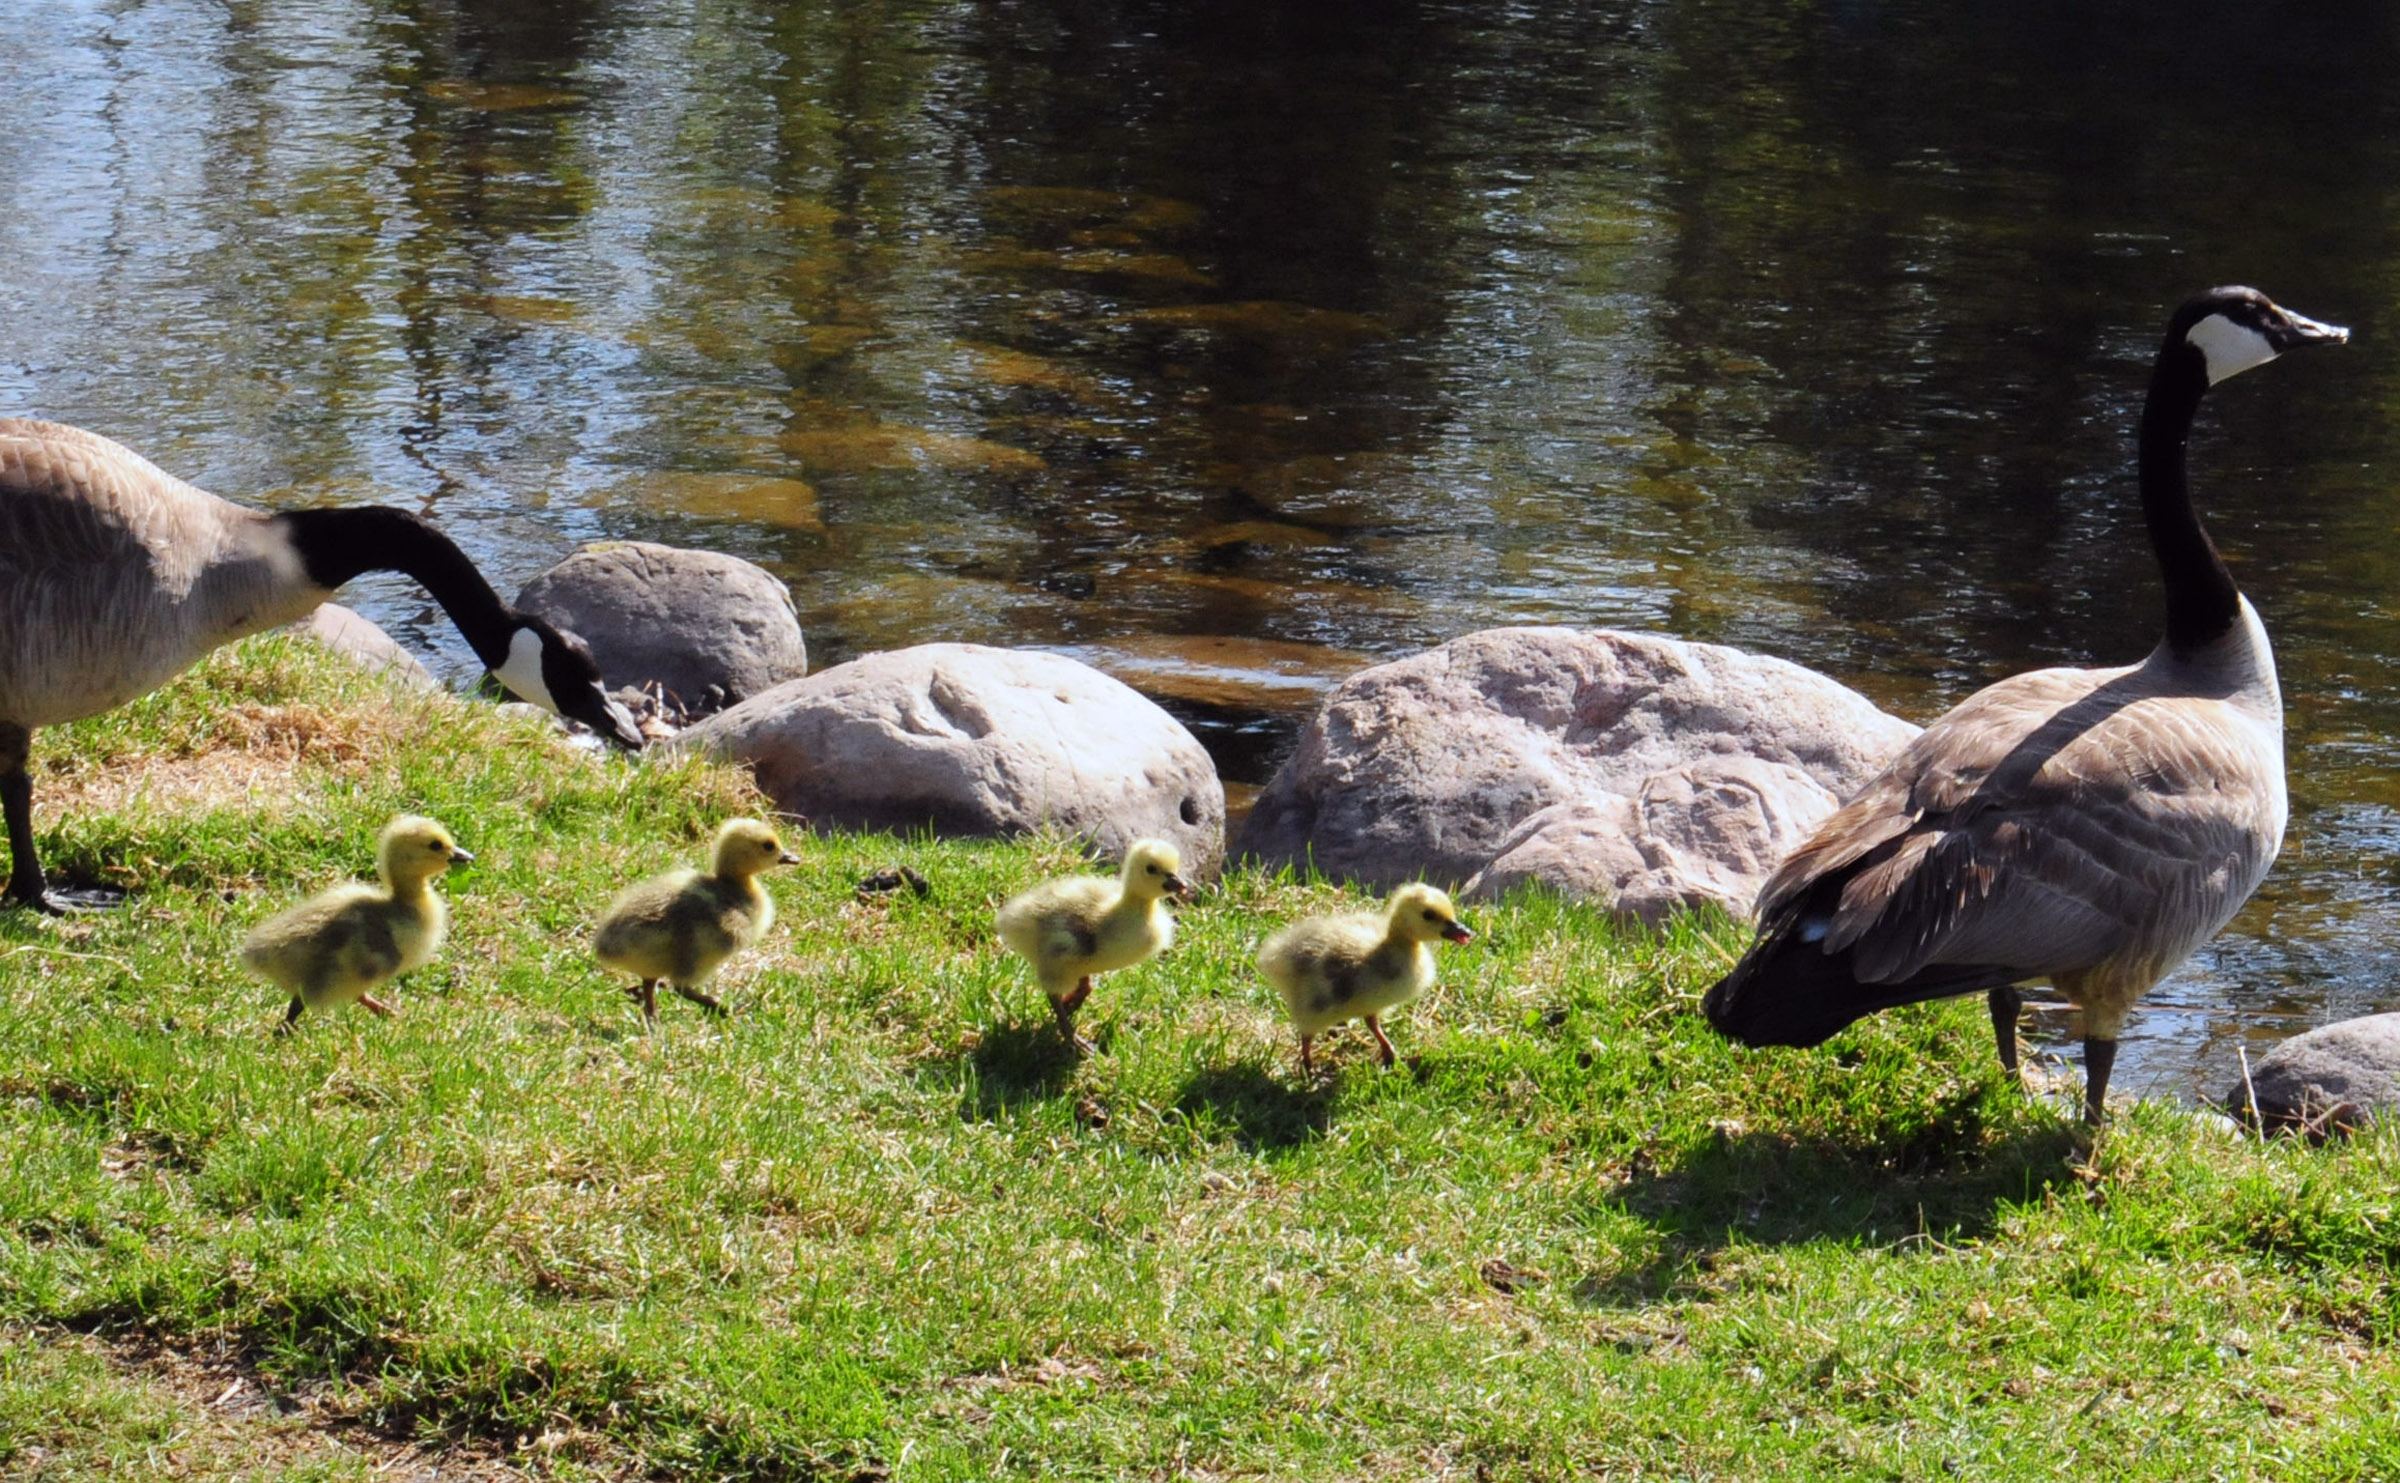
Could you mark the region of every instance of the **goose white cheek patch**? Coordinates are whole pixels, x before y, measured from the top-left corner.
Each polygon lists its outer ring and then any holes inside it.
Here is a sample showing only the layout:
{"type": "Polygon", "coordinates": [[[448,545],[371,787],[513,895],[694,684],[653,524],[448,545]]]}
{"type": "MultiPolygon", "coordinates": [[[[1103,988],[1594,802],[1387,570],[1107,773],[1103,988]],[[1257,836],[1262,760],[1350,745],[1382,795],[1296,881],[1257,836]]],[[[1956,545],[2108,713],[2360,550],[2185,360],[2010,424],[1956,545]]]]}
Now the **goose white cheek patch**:
{"type": "Polygon", "coordinates": [[[2253,329],[2237,324],[2221,314],[2212,314],[2197,322],[2186,334],[2186,341],[2202,351],[2211,386],[2231,376],[2275,358],[2277,351],[2264,335],[2253,329]]]}
{"type": "Polygon", "coordinates": [[[543,678],[543,639],[532,629],[519,628],[512,634],[506,659],[491,672],[514,696],[557,714],[558,707],[543,678]]]}

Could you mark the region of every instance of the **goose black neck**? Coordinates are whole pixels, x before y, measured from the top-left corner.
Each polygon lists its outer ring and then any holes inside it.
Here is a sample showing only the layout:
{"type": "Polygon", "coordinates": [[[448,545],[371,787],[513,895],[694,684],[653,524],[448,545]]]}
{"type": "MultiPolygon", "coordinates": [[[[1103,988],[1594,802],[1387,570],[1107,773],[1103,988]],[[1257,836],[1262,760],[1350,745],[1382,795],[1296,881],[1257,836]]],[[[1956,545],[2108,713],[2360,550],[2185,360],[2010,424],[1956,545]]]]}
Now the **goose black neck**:
{"type": "Polygon", "coordinates": [[[2239,619],[2239,594],[2230,572],[2199,519],[2191,499],[2186,470],[2186,450],[2190,428],[2207,383],[2201,357],[2178,339],[2160,351],[2142,418],[2138,463],[2143,512],[2165,586],[2168,645],[2179,654],[2199,649],[2224,636],[2239,619]]]}
{"type": "Polygon", "coordinates": [[[505,663],[515,616],[465,554],[426,520],[409,512],[386,506],[288,512],[273,518],[284,527],[313,584],[330,591],[367,571],[397,571],[414,579],[435,599],[488,668],[505,663]]]}

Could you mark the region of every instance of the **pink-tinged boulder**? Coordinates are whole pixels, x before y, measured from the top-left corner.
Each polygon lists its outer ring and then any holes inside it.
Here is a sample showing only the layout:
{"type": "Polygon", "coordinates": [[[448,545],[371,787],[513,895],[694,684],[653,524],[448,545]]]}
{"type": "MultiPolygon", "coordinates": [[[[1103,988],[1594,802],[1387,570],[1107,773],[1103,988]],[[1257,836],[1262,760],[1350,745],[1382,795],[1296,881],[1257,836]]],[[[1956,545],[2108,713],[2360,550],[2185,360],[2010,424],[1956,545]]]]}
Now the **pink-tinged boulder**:
{"type": "Polygon", "coordinates": [[[290,626],[292,631],[313,640],[369,670],[392,675],[414,688],[438,689],[438,680],[419,660],[374,623],[343,605],[326,603],[314,610],[309,617],[290,626]]]}
{"type": "Polygon", "coordinates": [[[684,721],[716,711],[807,674],[805,642],[792,597],[782,581],[753,563],[728,555],[631,540],[589,544],[528,582],[516,605],[578,635],[589,645],[609,687],[656,688],[670,717],[684,721]]]}
{"type": "Polygon", "coordinates": [[[932,644],[870,655],[768,691],[687,731],[678,740],[747,762],[777,806],[821,826],[867,829],[932,828],[947,835],[1009,835],[1047,827],[1081,835],[1105,856],[1117,859],[1134,840],[1155,836],[1178,846],[1188,874],[1212,879],[1224,855],[1225,794],[1211,759],[1183,725],[1123,683],[1064,655],[966,644],[932,644]]]}
{"type": "Polygon", "coordinates": [[[1610,793],[1546,807],[1524,820],[1499,843],[1495,857],[1466,884],[1466,896],[1491,899],[1522,883],[1539,882],[1579,899],[1608,903],[1619,914],[1655,925],[1677,909],[1708,903],[1741,917],[1750,913],[1759,886],[1781,860],[1840,801],[1805,771],[1786,764],[1732,756],[1677,767],[1642,778],[1630,794],[1610,793]]]}
{"type": "Polygon", "coordinates": [[[1301,735],[1294,755],[1262,791],[1235,849],[1270,865],[1303,864],[1381,888],[1419,877],[1454,885],[1492,871],[1481,887],[1539,878],[1569,893],[1623,902],[1627,910],[1654,917],[1675,901],[1718,900],[1745,912],[1778,853],[1878,770],[1917,730],[1838,683],[1788,662],[1718,646],[1625,632],[1516,627],[1480,632],[1345,679],[1301,735]],[[1673,821],[1687,800],[1700,816],[1673,821]]]}

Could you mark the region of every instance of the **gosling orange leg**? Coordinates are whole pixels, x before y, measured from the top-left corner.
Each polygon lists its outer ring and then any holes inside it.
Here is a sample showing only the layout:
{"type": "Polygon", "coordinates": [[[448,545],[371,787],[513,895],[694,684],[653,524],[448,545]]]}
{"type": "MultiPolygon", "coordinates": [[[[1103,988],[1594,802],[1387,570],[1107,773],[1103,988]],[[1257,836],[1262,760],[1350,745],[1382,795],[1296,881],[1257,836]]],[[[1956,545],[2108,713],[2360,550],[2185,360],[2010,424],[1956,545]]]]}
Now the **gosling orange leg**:
{"type": "Polygon", "coordinates": [[[1370,1015],[1365,1017],[1364,1022],[1372,1034],[1379,1048],[1379,1058],[1382,1065],[1388,1069],[1397,1063],[1396,1051],[1380,1025],[1378,1017],[1370,1015]]]}

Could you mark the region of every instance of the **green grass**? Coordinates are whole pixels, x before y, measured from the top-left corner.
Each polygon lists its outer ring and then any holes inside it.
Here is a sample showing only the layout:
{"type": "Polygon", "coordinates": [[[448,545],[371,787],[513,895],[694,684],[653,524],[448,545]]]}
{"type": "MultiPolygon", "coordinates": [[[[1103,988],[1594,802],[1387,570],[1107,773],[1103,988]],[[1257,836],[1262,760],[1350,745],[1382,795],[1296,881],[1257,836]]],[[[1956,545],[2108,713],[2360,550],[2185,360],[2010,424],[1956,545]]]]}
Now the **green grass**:
{"type": "MultiPolygon", "coordinates": [[[[1290,1039],[1248,959],[1271,924],[1354,899],[1328,885],[1237,872],[1185,911],[1170,955],[1103,981],[1083,1020],[1101,1051],[1081,1065],[1061,1055],[1044,1004],[989,931],[998,898],[1076,862],[1068,847],[824,836],[775,878],[776,934],[719,980],[735,1015],[716,1022],[669,998],[655,1035],[581,948],[595,909],[632,875],[693,859],[718,819],[759,805],[739,775],[703,764],[577,754],[496,707],[398,696],[298,644],[253,643],[130,709],[40,737],[37,800],[53,867],[142,887],[128,911],[64,923],[0,914],[0,1474],[117,1476],[211,1411],[160,1356],[227,1355],[349,1437],[415,1442],[565,1476],[1197,1478],[1922,1477],[2373,1478],[2400,1470],[2398,1141],[2258,1145],[2166,1104],[2130,1108],[2097,1144],[1999,1077],[1979,1005],[1893,1012],[1813,1053],[1740,1053],[1706,1030],[1695,999],[1741,936],[1718,918],[1644,935],[1538,894],[1479,911],[1431,997],[1393,1022],[1404,1064],[1383,1073],[1357,1033],[1333,1037],[1327,1083],[1298,1084],[1290,1039]],[[448,883],[455,928],[443,957],[400,989],[398,1020],[317,1014],[277,1041],[278,1001],[233,962],[248,921],[368,865],[376,828],[399,810],[433,813],[480,858],[448,883]],[[932,897],[853,898],[861,876],[903,862],[930,878],[932,897]]],[[[191,1444],[180,1462],[196,1476],[365,1477],[356,1462],[191,1444]]]]}

